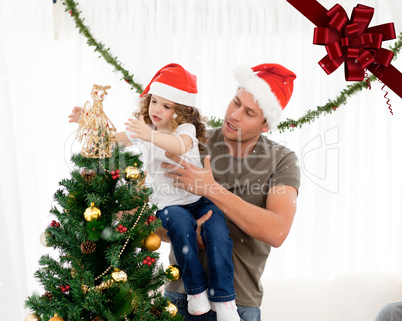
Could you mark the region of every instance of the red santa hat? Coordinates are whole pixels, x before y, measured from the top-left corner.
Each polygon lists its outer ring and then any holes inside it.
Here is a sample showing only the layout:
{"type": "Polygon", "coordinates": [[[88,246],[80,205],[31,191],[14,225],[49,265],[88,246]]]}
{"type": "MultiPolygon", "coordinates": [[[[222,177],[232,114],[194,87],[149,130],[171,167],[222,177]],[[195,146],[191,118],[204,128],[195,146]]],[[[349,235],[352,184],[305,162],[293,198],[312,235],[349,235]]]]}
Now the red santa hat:
{"type": "Polygon", "coordinates": [[[181,65],[172,63],[165,66],[158,71],[140,96],[141,97],[148,93],[153,94],[172,101],[176,103],[188,106],[195,107],[196,103],[197,89],[196,76],[184,69],[181,65]]]}
{"type": "Polygon", "coordinates": [[[235,70],[235,77],[241,87],[253,95],[255,100],[261,108],[271,130],[276,129],[282,114],[282,111],[290,100],[293,90],[293,81],[296,77],[295,74],[281,65],[277,64],[262,64],[251,68],[243,66],[239,67],[235,70]]]}

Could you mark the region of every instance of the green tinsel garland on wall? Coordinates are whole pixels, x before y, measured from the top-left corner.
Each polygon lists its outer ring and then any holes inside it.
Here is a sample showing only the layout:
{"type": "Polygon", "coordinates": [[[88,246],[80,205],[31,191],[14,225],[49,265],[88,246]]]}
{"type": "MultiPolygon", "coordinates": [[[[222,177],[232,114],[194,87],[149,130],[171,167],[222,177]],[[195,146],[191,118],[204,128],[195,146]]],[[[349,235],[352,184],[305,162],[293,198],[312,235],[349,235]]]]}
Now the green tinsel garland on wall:
{"type": "MultiPolygon", "coordinates": [[[[102,57],[110,64],[114,66],[116,72],[121,72],[125,81],[131,86],[131,89],[135,89],[137,93],[142,93],[143,89],[141,85],[133,81],[133,74],[132,74],[122,66],[122,64],[117,57],[113,57],[110,52],[110,48],[105,49],[105,45],[101,42],[96,41],[90,32],[89,28],[84,23],[85,18],[80,18],[81,12],[77,8],[78,3],[71,0],[64,0],[63,3],[66,7],[65,11],[68,11],[74,20],[79,31],[82,34],[87,38],[87,44],[94,47],[94,51],[99,52],[102,57]]],[[[305,115],[296,120],[287,119],[279,124],[278,128],[281,133],[286,129],[292,130],[297,127],[301,128],[304,124],[309,123],[320,116],[323,115],[329,114],[338,109],[341,105],[346,104],[348,98],[355,94],[363,89],[367,88],[369,83],[377,80],[376,76],[372,75],[368,78],[368,81],[355,82],[352,84],[347,86],[334,100],[329,100],[324,106],[317,106],[315,110],[308,110],[305,115]]],[[[390,49],[394,54],[393,60],[395,59],[401,50],[402,44],[402,33],[400,33],[397,41],[390,49]]],[[[220,127],[224,121],[213,116],[209,119],[208,124],[212,127],[220,127]]]]}
{"type": "Polygon", "coordinates": [[[75,22],[76,26],[81,34],[83,34],[87,39],[87,44],[94,47],[94,51],[99,53],[108,63],[114,66],[116,72],[121,72],[125,81],[131,86],[131,89],[135,89],[137,93],[142,93],[143,89],[141,85],[133,81],[133,74],[130,74],[130,72],[124,68],[122,64],[117,57],[113,57],[110,52],[110,48],[106,49],[104,44],[95,40],[91,33],[89,28],[84,23],[85,18],[80,18],[81,12],[77,8],[78,3],[71,0],[65,0],[62,2],[66,7],[65,11],[68,11],[75,22]]]}
{"type": "MultiPolygon", "coordinates": [[[[349,85],[344,89],[341,92],[334,100],[329,100],[325,105],[321,106],[317,106],[315,110],[308,110],[305,115],[296,120],[288,119],[285,121],[281,122],[278,126],[279,131],[282,132],[286,129],[292,129],[297,127],[301,128],[303,124],[309,123],[320,116],[321,114],[325,115],[337,110],[340,105],[346,104],[348,98],[352,96],[358,92],[369,87],[370,82],[376,81],[377,77],[371,74],[367,81],[354,82],[353,84],[349,85]]],[[[394,54],[393,60],[396,58],[400,51],[402,46],[402,33],[400,33],[397,42],[389,48],[394,54]]]]}

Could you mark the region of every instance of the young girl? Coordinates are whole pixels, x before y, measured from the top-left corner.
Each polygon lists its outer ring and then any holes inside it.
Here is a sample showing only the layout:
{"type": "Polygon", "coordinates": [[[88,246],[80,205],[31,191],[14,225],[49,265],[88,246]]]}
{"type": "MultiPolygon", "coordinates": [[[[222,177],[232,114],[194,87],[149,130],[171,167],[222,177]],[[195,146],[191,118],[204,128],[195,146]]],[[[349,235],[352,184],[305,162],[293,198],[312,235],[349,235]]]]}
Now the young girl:
{"type": "MultiPolygon", "coordinates": [[[[209,200],[173,186],[170,178],[166,177],[162,163],[170,161],[165,155],[166,151],[179,155],[186,161],[201,167],[199,150],[205,140],[205,126],[201,121],[200,112],[194,107],[197,92],[196,77],[177,64],[169,64],[158,71],[141,95],[140,110],[135,115],[138,119],[128,119],[126,131],[115,134],[117,140],[127,146],[136,145],[141,150],[147,172],[147,182],[153,190],[150,201],[158,206],[157,214],[171,241],[174,254],[178,264],[181,268],[184,287],[188,296],[188,312],[193,315],[200,315],[208,312],[212,307],[217,313],[217,321],[240,321],[235,302],[235,293],[233,283],[234,269],[232,259],[232,243],[223,213],[209,200]],[[198,258],[197,219],[212,211],[213,215],[201,226],[201,234],[208,258],[208,277],[198,258]]],[[[75,107],[70,121],[77,121],[82,109],[75,107]]]]}

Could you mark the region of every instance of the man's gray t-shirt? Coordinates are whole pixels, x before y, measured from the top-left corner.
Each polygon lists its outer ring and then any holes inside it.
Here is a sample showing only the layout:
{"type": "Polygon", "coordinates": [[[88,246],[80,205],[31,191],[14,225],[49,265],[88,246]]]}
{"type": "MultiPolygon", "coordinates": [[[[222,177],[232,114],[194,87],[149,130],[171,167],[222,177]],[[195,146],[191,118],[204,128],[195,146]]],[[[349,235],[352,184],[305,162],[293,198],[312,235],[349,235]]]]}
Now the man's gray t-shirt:
{"type": "MultiPolygon", "coordinates": [[[[298,191],[300,184],[300,167],[296,154],[287,148],[272,141],[265,136],[261,135],[255,147],[247,157],[241,158],[231,156],[228,152],[220,128],[208,131],[208,145],[202,154],[204,158],[208,153],[211,157],[211,165],[215,180],[228,190],[247,202],[266,209],[266,199],[269,188],[277,185],[277,192],[285,191],[279,186],[294,186],[298,191]]],[[[236,304],[245,306],[256,307],[261,306],[263,291],[260,279],[265,267],[266,261],[270,252],[271,246],[248,235],[238,228],[228,217],[227,222],[233,242],[233,258],[235,273],[234,282],[236,293],[236,304]]],[[[181,280],[167,283],[164,289],[171,291],[185,293],[181,280]]],[[[176,264],[172,250],[169,257],[171,264],[176,264]]],[[[200,259],[205,263],[205,251],[200,251],[200,259]]]]}

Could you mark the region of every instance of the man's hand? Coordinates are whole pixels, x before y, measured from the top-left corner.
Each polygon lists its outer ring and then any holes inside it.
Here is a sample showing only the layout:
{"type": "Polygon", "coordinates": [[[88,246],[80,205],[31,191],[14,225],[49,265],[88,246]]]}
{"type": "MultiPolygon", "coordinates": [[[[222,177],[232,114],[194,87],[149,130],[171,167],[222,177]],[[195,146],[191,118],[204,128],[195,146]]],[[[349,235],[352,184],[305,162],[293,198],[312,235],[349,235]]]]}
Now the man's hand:
{"type": "Polygon", "coordinates": [[[199,249],[205,249],[205,246],[202,240],[201,233],[201,226],[211,217],[213,213],[210,209],[207,213],[197,220],[197,229],[196,234],[197,232],[197,238],[199,249]]]}
{"type": "MultiPolygon", "coordinates": [[[[207,213],[197,220],[197,226],[198,226],[196,231],[197,235],[197,238],[199,249],[205,249],[205,246],[202,240],[201,233],[201,226],[212,216],[213,212],[211,210],[207,212],[207,213]]],[[[167,230],[161,226],[156,230],[156,234],[160,236],[161,240],[165,242],[170,243],[170,239],[167,235],[167,230]]]]}
{"type": "Polygon", "coordinates": [[[127,126],[126,129],[134,133],[134,134],[129,136],[133,138],[138,138],[144,141],[150,142],[151,140],[151,133],[152,131],[150,127],[145,123],[144,119],[145,118],[141,115],[138,120],[130,118],[125,124],[127,126]]]}
{"type": "Polygon", "coordinates": [[[197,195],[206,197],[215,190],[219,189],[220,185],[214,180],[210,162],[210,155],[206,156],[204,163],[204,167],[200,168],[185,161],[176,155],[170,153],[166,153],[167,157],[177,163],[177,165],[166,163],[162,163],[162,167],[167,169],[164,175],[173,179],[173,186],[178,187],[197,195]]]}

